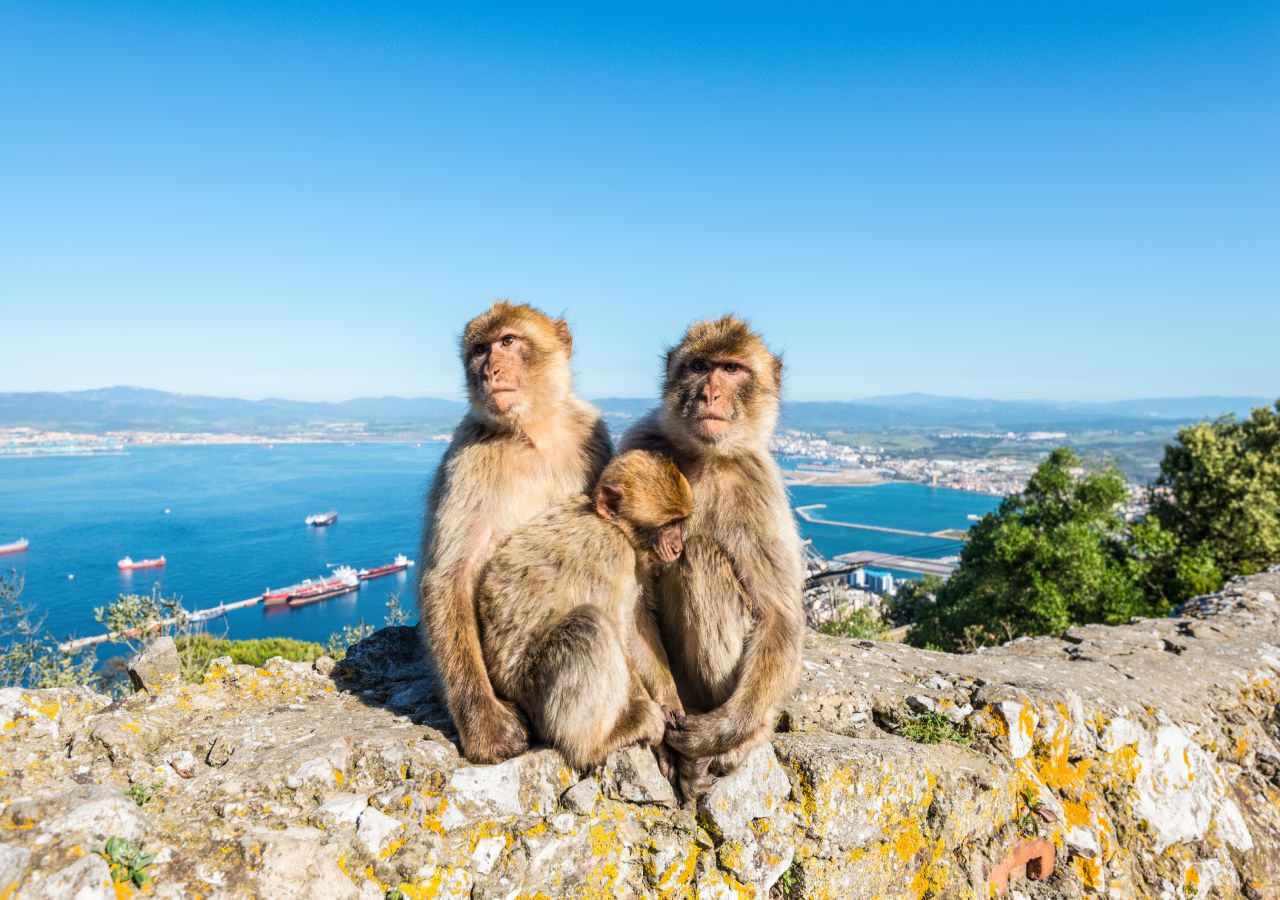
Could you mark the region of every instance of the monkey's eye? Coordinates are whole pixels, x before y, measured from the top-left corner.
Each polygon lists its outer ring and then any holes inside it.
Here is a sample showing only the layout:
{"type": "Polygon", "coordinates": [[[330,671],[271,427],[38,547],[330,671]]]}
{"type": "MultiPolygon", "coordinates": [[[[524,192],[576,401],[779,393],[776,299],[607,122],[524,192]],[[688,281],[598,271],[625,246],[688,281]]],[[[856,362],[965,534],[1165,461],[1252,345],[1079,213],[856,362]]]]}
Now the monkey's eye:
{"type": "Polygon", "coordinates": [[[690,364],[690,369],[695,372],[702,373],[706,372],[708,370],[708,366],[707,362],[701,359],[695,359],[690,364]]]}
{"type": "Polygon", "coordinates": [[[724,370],[729,373],[734,373],[738,371],[742,368],[738,363],[730,362],[723,365],[724,370]]]}
{"type": "Polygon", "coordinates": [[[482,357],[486,352],[486,348],[484,344],[477,344],[472,348],[471,355],[474,357],[482,357]]]}
{"type": "Polygon", "coordinates": [[[514,335],[505,335],[501,340],[501,345],[504,347],[510,347],[515,343],[516,339],[514,335]]]}

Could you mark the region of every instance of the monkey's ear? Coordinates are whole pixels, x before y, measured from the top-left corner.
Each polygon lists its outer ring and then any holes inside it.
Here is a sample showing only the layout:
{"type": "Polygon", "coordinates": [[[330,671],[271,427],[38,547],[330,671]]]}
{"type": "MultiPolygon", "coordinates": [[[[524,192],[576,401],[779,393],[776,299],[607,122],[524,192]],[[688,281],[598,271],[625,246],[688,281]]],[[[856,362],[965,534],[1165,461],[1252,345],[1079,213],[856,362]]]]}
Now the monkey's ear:
{"type": "Polygon", "coordinates": [[[554,327],[555,333],[564,348],[567,356],[572,354],[572,336],[567,322],[563,319],[558,319],[554,321],[554,327]]]}
{"type": "Polygon", "coordinates": [[[620,514],[620,507],[624,494],[623,489],[616,485],[602,484],[597,492],[596,501],[596,510],[601,517],[612,522],[616,522],[620,514]]]}
{"type": "Polygon", "coordinates": [[[778,384],[781,384],[781,378],[783,370],[783,361],[780,355],[773,355],[772,360],[773,372],[775,380],[778,384]]]}

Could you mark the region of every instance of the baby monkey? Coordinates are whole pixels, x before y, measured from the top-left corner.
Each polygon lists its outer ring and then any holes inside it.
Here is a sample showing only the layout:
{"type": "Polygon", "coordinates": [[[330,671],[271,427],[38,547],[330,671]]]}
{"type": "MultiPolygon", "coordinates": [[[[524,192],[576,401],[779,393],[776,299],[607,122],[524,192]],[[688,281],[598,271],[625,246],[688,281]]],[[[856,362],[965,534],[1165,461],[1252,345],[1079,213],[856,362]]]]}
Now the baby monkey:
{"type": "Polygon", "coordinates": [[[509,537],[485,567],[476,596],[485,663],[497,696],[518,704],[541,739],[560,750],[572,766],[581,770],[602,762],[610,752],[632,743],[660,744],[669,718],[682,710],[651,611],[640,595],[651,570],[677,560],[683,548],[681,525],[694,508],[689,484],[670,458],[646,451],[633,451],[618,456],[605,467],[591,496],[580,494],[523,525],[509,537]]]}

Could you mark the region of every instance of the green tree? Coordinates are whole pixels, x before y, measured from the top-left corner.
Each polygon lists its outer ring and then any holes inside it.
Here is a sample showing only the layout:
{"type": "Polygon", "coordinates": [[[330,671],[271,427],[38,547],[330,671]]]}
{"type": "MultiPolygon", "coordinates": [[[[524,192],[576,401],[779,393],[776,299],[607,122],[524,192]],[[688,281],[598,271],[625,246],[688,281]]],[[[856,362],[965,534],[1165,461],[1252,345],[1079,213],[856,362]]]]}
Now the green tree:
{"type": "Polygon", "coordinates": [[[1148,596],[1141,588],[1150,566],[1134,562],[1129,553],[1127,528],[1116,507],[1127,497],[1124,479],[1113,465],[1087,469],[1071,450],[1059,447],[1038,467],[1022,493],[1006,497],[998,510],[973,527],[956,573],[937,591],[935,602],[915,602],[916,618],[906,640],[913,644],[962,651],[1027,635],[1056,633],[1073,624],[1093,622],[1119,623],[1134,615],[1158,615],[1168,611],[1168,602],[1163,596],[1148,596]]]}
{"type": "Polygon", "coordinates": [[[93,680],[93,669],[97,658],[92,650],[81,652],[65,651],[44,631],[42,619],[36,618],[31,607],[21,602],[23,581],[14,571],[0,575],[0,687],[48,688],[85,684],[93,680]]]}
{"type": "Polygon", "coordinates": [[[1170,534],[1184,568],[1196,568],[1186,559],[1212,559],[1223,573],[1248,575],[1280,562],[1280,400],[1272,407],[1259,407],[1243,422],[1230,416],[1180,429],[1176,441],[1167,447],[1152,500],[1152,517],[1170,534]]]}

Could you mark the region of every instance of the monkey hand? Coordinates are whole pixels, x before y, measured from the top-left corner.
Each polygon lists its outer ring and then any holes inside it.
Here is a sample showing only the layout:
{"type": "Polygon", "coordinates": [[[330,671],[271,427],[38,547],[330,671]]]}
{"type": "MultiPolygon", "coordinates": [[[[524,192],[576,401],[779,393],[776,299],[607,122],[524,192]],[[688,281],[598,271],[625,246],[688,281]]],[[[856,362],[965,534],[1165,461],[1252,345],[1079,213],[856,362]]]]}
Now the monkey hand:
{"type": "Polygon", "coordinates": [[[522,714],[513,704],[494,698],[490,703],[473,705],[460,716],[457,723],[464,755],[469,761],[477,763],[497,763],[521,754],[529,748],[529,733],[522,714]]]}
{"type": "Polygon", "coordinates": [[[662,705],[662,709],[666,727],[677,727],[682,723],[685,718],[685,714],[681,708],[662,705]]]}
{"type": "Polygon", "coordinates": [[[720,716],[715,713],[703,714],[677,714],[674,724],[668,724],[665,737],[666,742],[684,758],[693,759],[714,756],[722,751],[725,729],[720,716]]]}
{"type": "Polygon", "coordinates": [[[638,702],[642,707],[642,717],[640,725],[640,736],[638,740],[651,746],[659,745],[663,741],[666,725],[666,717],[665,708],[651,700],[645,699],[638,702]]]}

